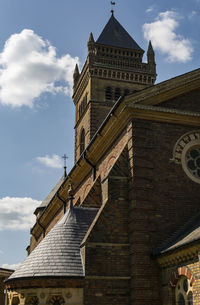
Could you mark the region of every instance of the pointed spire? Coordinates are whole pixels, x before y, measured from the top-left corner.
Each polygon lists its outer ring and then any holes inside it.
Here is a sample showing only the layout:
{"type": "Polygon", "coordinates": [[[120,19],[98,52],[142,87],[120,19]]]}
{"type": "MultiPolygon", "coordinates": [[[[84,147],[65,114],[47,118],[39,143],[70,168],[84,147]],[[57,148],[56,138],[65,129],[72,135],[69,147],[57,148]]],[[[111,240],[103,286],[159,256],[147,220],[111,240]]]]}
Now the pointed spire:
{"type": "Polygon", "coordinates": [[[89,44],[93,44],[94,42],[94,38],[92,32],[91,32],[89,37],[88,44],[89,46],[89,44]]]}
{"type": "Polygon", "coordinates": [[[95,44],[94,38],[92,33],[91,31],[87,45],[88,47],[88,54],[92,54],[94,51],[94,42],[95,44]]]}
{"type": "Polygon", "coordinates": [[[147,54],[154,54],[154,52],[151,41],[150,39],[149,42],[147,54]]]}
{"type": "Polygon", "coordinates": [[[155,54],[151,43],[151,39],[149,42],[147,54],[147,59],[149,64],[151,64],[155,65],[155,54]]]}
{"type": "Polygon", "coordinates": [[[74,85],[75,86],[78,80],[80,75],[79,71],[78,64],[76,64],[73,75],[74,85]]]}

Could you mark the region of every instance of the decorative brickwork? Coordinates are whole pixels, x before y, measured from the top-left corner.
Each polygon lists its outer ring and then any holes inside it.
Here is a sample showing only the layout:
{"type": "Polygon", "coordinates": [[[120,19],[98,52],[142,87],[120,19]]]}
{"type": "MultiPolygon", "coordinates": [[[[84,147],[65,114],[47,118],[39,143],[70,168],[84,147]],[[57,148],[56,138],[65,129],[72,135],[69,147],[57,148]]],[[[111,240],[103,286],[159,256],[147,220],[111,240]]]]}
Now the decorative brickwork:
{"type": "Polygon", "coordinates": [[[192,286],[195,280],[191,272],[188,268],[188,267],[183,266],[185,267],[181,267],[177,268],[177,270],[171,274],[171,276],[170,283],[172,287],[175,287],[180,276],[185,276],[189,281],[191,286],[192,286]]]}

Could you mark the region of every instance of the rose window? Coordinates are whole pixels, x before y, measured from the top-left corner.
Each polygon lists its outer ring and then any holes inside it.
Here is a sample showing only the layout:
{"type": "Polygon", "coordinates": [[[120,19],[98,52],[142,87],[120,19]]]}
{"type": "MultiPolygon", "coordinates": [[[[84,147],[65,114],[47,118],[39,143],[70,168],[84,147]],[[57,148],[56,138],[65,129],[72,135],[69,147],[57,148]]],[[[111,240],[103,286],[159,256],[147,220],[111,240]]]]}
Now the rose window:
{"type": "Polygon", "coordinates": [[[197,147],[193,147],[187,151],[186,156],[186,163],[187,167],[190,172],[195,178],[200,179],[200,146],[195,146],[197,147]]]}

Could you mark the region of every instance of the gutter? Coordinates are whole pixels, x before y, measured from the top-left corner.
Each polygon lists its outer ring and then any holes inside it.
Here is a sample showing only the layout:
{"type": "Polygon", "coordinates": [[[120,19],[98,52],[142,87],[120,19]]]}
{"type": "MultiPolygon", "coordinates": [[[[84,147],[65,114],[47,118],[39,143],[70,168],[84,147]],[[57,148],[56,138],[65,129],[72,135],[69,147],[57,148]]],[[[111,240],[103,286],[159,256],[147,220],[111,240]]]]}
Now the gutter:
{"type": "Polygon", "coordinates": [[[93,177],[93,182],[96,178],[96,166],[92,164],[90,160],[88,159],[86,155],[86,151],[84,151],[83,157],[86,162],[92,167],[93,177]]]}
{"type": "Polygon", "coordinates": [[[45,236],[45,230],[46,232],[45,226],[44,228],[40,222],[40,217],[36,222],[37,224],[38,222],[38,224],[42,229],[43,235],[43,239],[45,236]]]}
{"type": "Polygon", "coordinates": [[[61,197],[60,198],[59,191],[57,191],[56,194],[57,197],[63,204],[64,215],[66,212],[66,206],[67,202],[61,197]]]}

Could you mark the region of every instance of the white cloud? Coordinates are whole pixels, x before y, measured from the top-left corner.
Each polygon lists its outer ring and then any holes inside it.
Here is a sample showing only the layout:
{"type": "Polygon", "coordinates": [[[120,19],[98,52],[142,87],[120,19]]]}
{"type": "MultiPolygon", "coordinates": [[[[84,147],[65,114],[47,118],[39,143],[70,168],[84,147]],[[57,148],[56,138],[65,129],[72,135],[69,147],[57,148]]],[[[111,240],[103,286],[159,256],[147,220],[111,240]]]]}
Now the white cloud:
{"type": "Polygon", "coordinates": [[[62,162],[62,158],[59,156],[55,154],[54,154],[51,156],[47,155],[43,157],[37,157],[36,160],[48,167],[55,168],[59,169],[63,167],[62,162]]]}
{"type": "Polygon", "coordinates": [[[167,60],[171,62],[186,62],[190,60],[192,55],[193,50],[192,45],[189,39],[184,38],[180,35],[176,34],[175,30],[179,25],[178,21],[179,17],[175,12],[171,11],[168,11],[160,13],[158,16],[153,23],[145,23],[143,26],[144,37],[148,40],[151,40],[154,48],[167,55],[167,60]]]}
{"type": "Polygon", "coordinates": [[[47,40],[44,40],[30,29],[25,29],[20,33],[11,35],[5,44],[2,53],[0,53],[0,102],[4,105],[9,105],[15,107],[27,106],[32,107],[35,100],[43,93],[49,92],[54,94],[60,92],[67,94],[71,94],[72,86],[73,73],[75,65],[78,61],[77,57],[73,58],[68,54],[58,58],[56,52],[56,48],[50,44],[47,40]]]}
{"type": "Polygon", "coordinates": [[[0,252],[0,254],[3,254],[4,253],[1,249],[0,252]]]}
{"type": "Polygon", "coordinates": [[[4,264],[0,267],[7,269],[16,270],[21,264],[22,263],[14,264],[8,264],[6,263],[4,264]]]}
{"type": "Polygon", "coordinates": [[[149,13],[153,11],[154,10],[153,7],[148,7],[150,8],[146,9],[146,13],[149,13]]]}
{"type": "Polygon", "coordinates": [[[197,15],[197,11],[193,11],[189,14],[188,18],[191,19],[195,16],[197,15]]]}
{"type": "Polygon", "coordinates": [[[33,225],[35,220],[35,215],[34,217],[33,213],[36,208],[36,207],[40,205],[41,201],[38,201],[31,198],[7,197],[3,197],[5,198],[0,199],[0,230],[23,230],[28,229],[33,225]]]}

